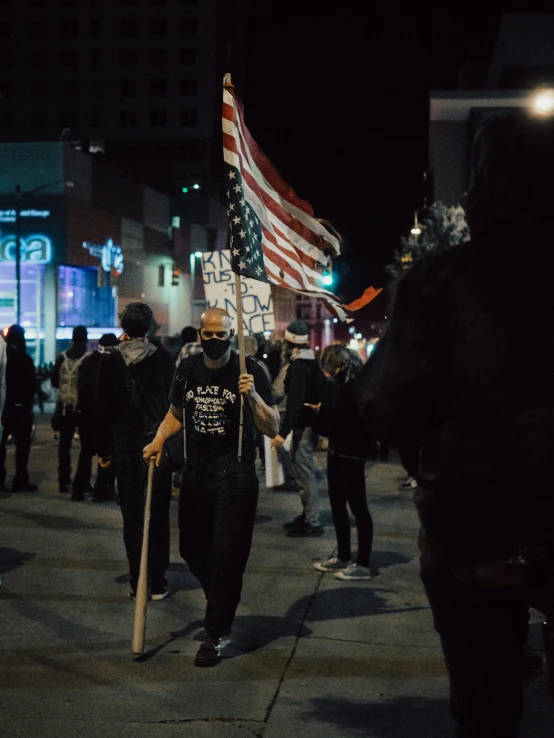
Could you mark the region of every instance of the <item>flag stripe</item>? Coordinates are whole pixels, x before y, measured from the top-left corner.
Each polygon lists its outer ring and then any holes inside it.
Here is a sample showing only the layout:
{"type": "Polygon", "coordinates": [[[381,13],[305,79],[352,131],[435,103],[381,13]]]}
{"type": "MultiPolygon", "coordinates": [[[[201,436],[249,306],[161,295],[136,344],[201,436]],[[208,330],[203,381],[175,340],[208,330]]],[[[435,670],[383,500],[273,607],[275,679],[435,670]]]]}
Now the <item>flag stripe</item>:
{"type": "MultiPolygon", "coordinates": [[[[256,160],[261,173],[269,184],[286,200],[313,218],[314,214],[311,206],[309,203],[298,198],[292,189],[282,178],[276,169],[269,161],[265,154],[253,139],[248,130],[244,124],[242,107],[236,98],[232,97],[228,91],[224,89],[224,99],[225,101],[225,92],[234,103],[234,114],[231,120],[238,118],[240,122],[240,126],[245,139],[245,144],[244,149],[250,152],[253,157],[256,160]]],[[[232,103],[230,108],[233,110],[232,103]]]]}
{"type": "MultiPolygon", "coordinates": [[[[222,116],[223,148],[226,175],[229,179],[229,188],[227,193],[232,267],[235,272],[246,277],[266,280],[304,295],[322,298],[331,312],[345,320],[346,314],[337,297],[322,285],[322,270],[329,265],[331,256],[340,254],[340,237],[322,221],[315,218],[310,204],[297,197],[253,139],[244,123],[242,105],[230,88],[225,88],[222,116]]],[[[367,290],[368,297],[373,293],[367,290]]]]}
{"type": "MultiPolygon", "coordinates": [[[[300,259],[307,267],[312,269],[317,266],[321,262],[312,255],[316,253],[321,261],[327,258],[318,249],[299,237],[297,233],[291,232],[278,216],[266,209],[258,194],[261,190],[255,181],[250,178],[243,178],[243,185],[246,199],[262,222],[268,229],[275,230],[277,224],[283,229],[280,234],[286,242],[296,241],[295,246],[291,246],[300,259]]],[[[225,160],[229,163],[238,166],[241,164],[239,155],[230,154],[229,150],[225,150],[225,160]]]]}
{"type": "MultiPolygon", "coordinates": [[[[316,219],[308,215],[304,211],[287,201],[266,179],[264,175],[257,166],[256,160],[252,157],[242,134],[245,129],[244,125],[239,125],[242,121],[234,119],[230,122],[223,120],[223,132],[238,141],[236,152],[242,156],[242,167],[246,163],[251,174],[256,180],[264,182],[268,192],[280,206],[303,224],[319,237],[327,241],[333,251],[338,255],[340,251],[338,239],[316,219]]],[[[317,243],[321,246],[319,239],[317,243]]]]}

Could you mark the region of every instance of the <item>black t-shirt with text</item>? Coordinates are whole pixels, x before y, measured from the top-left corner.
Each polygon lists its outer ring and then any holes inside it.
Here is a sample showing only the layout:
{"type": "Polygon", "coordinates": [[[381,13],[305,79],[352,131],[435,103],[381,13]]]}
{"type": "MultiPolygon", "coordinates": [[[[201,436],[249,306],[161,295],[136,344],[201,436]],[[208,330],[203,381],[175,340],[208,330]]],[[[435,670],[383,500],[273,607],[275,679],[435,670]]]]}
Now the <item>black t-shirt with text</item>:
{"type": "MultiPolygon", "coordinates": [[[[240,395],[238,388],[240,372],[238,355],[233,351],[229,361],[223,368],[212,370],[205,367],[202,354],[183,359],[176,371],[170,395],[170,404],[176,408],[183,408],[187,439],[187,459],[189,464],[198,465],[238,453],[238,436],[240,412],[240,395]]],[[[245,400],[244,405],[242,460],[254,462],[256,453],[254,419],[249,403],[245,400]]],[[[247,372],[253,375],[256,390],[268,406],[274,406],[271,390],[265,374],[254,358],[247,357],[247,372]]]]}

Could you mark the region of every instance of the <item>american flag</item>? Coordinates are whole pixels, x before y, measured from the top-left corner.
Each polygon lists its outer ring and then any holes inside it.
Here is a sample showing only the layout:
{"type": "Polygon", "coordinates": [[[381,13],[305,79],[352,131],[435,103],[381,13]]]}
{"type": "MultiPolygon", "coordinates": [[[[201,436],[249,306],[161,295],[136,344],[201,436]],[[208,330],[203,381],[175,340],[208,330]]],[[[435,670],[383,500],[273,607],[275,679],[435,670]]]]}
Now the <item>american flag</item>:
{"type": "Polygon", "coordinates": [[[340,239],[330,226],[315,218],[311,205],[297,197],[255,142],[244,124],[242,107],[231,85],[225,85],[223,95],[223,142],[229,225],[229,243],[233,271],[243,276],[274,284],[308,296],[322,298],[332,313],[345,320],[349,309],[357,309],[367,303],[381,291],[370,288],[353,305],[341,305],[339,298],[321,284],[324,273],[330,266],[332,258],[340,254],[340,239]]]}

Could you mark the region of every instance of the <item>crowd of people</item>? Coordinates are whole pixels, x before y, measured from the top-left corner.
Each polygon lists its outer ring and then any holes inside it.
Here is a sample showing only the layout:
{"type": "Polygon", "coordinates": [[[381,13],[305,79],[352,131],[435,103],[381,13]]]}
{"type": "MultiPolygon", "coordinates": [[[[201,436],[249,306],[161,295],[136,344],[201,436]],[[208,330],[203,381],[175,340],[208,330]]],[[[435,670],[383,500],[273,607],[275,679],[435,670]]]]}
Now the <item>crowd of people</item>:
{"type": "MultiPolygon", "coordinates": [[[[319,361],[311,349],[308,324],[298,319],[288,324],[281,346],[248,348],[244,364],[232,348],[233,334],[230,315],[217,307],[204,311],[199,329],[185,328],[180,356],[174,357],[148,338],[153,314],[145,303],[130,303],[121,314],[122,337],[103,336],[98,351],[88,352],[86,328],[75,327],[72,346],[58,358],[51,379],[59,394],[53,425],[59,433],[59,490],[79,502],[90,488],[92,456],[99,455],[98,477],[107,500],[117,486],[130,576],[130,596],[136,596],[147,464],[156,460],[149,558],[149,596],[158,601],[168,596],[169,522],[172,465],[168,445],[176,438],[182,455],[178,518],[181,553],[206,596],[205,635],[194,661],[198,667],[219,664],[223,639],[230,635],[250,551],[258,493],[255,463],[262,435],[270,438],[285,471],[281,489],[299,492],[299,515],[284,525],[287,537],[323,536],[314,460],[318,436],[328,437],[327,480],[337,545],[336,553],[313,566],[342,580],[370,580],[373,523],[366,496],[365,467],[395,447],[407,471],[404,489],[413,489],[420,520],[421,575],[441,641],[450,678],[452,712],[458,738],[517,738],[522,710],[521,678],[531,605],[545,613],[547,642],[554,643],[554,497],[550,486],[554,471],[554,365],[549,340],[554,318],[554,253],[550,246],[553,191],[554,123],[514,112],[487,119],[476,136],[467,211],[473,241],[420,260],[397,283],[389,328],[364,366],[356,354],[338,343],[327,347],[319,361]],[[70,449],[77,430],[81,448],[73,482],[70,473],[70,449]],[[351,542],[350,512],[356,521],[357,552],[351,542]]],[[[0,456],[3,487],[5,483],[5,448],[11,434],[17,447],[13,492],[37,490],[27,475],[35,376],[21,327],[12,325],[0,347],[0,371],[5,371],[6,389],[0,456]]]]}

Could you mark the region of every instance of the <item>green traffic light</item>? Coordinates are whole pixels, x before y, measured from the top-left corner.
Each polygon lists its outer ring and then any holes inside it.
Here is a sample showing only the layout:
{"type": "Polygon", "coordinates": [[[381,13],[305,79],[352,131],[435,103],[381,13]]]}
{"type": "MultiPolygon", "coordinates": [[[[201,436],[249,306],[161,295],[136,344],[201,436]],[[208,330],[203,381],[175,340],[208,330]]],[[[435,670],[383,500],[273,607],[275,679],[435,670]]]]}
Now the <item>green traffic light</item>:
{"type": "Polygon", "coordinates": [[[188,187],[182,187],[182,193],[188,193],[189,189],[188,187]]]}

